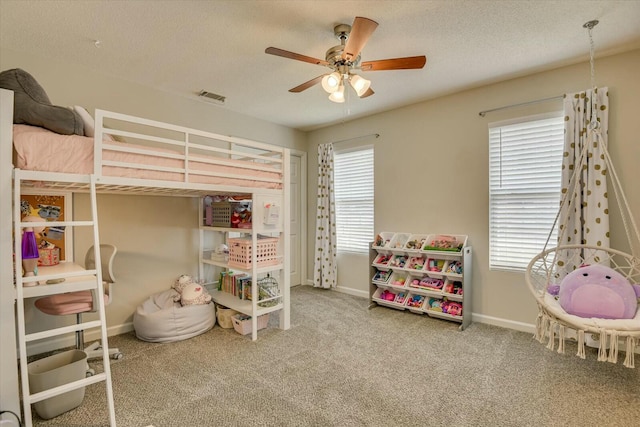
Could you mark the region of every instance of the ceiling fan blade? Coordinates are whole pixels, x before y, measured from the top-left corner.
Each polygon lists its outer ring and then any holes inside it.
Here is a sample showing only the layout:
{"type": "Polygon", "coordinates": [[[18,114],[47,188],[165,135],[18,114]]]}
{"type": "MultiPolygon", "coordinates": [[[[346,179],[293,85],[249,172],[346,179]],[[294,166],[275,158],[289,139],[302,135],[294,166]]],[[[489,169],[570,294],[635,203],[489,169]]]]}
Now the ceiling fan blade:
{"type": "Polygon", "coordinates": [[[326,74],[323,74],[298,86],[293,88],[289,90],[289,92],[298,93],[303,91],[319,83],[326,74]]]}
{"type": "Polygon", "coordinates": [[[365,98],[370,96],[374,94],[375,92],[370,88],[359,98],[365,98]]]}
{"type": "Polygon", "coordinates": [[[268,47],[265,51],[265,53],[283,57],[285,58],[297,60],[314,64],[319,65],[328,66],[329,64],[327,61],[303,55],[288,51],[273,47],[268,47]]]}
{"type": "Polygon", "coordinates": [[[342,59],[349,61],[352,61],[356,59],[372,34],[377,27],[378,23],[370,19],[362,17],[356,17],[353,24],[342,55],[342,59]]]}
{"type": "Polygon", "coordinates": [[[426,56],[415,56],[413,57],[409,57],[379,60],[362,62],[360,67],[362,71],[379,71],[388,70],[411,69],[422,69],[426,63],[426,56]]]}

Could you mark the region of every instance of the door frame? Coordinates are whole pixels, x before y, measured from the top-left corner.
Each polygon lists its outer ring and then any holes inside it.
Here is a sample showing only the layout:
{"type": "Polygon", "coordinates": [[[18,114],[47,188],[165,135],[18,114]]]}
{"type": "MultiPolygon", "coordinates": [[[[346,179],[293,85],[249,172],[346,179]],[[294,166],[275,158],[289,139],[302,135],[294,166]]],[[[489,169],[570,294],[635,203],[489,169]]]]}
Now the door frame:
{"type": "Polygon", "coordinates": [[[290,149],[290,155],[298,157],[301,159],[300,164],[300,198],[299,202],[300,222],[300,243],[301,247],[300,262],[301,285],[307,284],[307,202],[307,161],[308,155],[305,151],[294,149],[290,149]]]}

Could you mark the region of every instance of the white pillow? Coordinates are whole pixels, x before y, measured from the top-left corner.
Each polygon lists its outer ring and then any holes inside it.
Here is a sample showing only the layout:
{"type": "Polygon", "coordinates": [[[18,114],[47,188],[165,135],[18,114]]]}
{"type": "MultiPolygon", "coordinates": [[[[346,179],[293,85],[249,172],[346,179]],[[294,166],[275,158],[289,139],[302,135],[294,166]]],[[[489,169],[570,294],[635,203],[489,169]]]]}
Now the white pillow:
{"type": "Polygon", "coordinates": [[[79,114],[84,124],[84,130],[85,136],[92,137],[95,135],[95,122],[93,118],[86,109],[80,106],[73,106],[74,111],[79,114]]]}
{"type": "MultiPolygon", "coordinates": [[[[84,124],[84,130],[85,136],[90,137],[95,137],[95,122],[93,118],[89,112],[84,108],[80,106],[73,106],[73,110],[79,114],[84,124]]],[[[112,135],[107,134],[103,134],[103,140],[108,141],[113,141],[115,140],[112,135]]]]}

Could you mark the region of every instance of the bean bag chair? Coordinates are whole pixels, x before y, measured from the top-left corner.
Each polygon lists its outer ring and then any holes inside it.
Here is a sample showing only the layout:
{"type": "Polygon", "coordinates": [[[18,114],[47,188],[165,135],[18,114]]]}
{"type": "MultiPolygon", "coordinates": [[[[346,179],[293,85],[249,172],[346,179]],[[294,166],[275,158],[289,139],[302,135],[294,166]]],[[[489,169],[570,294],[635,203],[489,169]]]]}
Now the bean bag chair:
{"type": "Polygon", "coordinates": [[[173,288],[151,296],[137,307],[133,317],[133,323],[136,335],[140,340],[151,342],[175,342],[194,337],[210,330],[215,324],[215,307],[213,302],[205,304],[187,305],[183,306],[180,302],[174,301],[179,294],[173,288]]]}

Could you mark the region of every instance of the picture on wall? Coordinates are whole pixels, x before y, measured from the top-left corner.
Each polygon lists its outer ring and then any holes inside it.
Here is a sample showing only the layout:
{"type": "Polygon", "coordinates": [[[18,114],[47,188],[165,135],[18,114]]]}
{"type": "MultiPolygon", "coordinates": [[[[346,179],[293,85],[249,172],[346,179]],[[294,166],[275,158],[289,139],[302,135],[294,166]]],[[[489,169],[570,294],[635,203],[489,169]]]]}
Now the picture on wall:
{"type": "MultiPolygon", "coordinates": [[[[22,194],[20,208],[23,222],[28,217],[28,221],[37,222],[54,222],[71,220],[66,218],[68,198],[72,195],[62,194],[22,194]]],[[[66,260],[67,240],[66,226],[52,225],[37,233],[36,238],[41,255],[55,249],[56,255],[60,262],[66,260]]],[[[41,258],[40,266],[45,260],[41,258]]]]}

